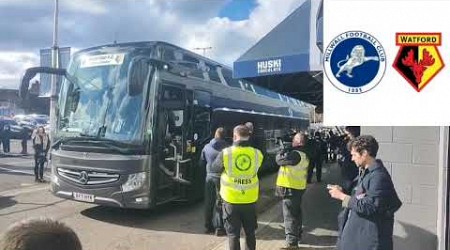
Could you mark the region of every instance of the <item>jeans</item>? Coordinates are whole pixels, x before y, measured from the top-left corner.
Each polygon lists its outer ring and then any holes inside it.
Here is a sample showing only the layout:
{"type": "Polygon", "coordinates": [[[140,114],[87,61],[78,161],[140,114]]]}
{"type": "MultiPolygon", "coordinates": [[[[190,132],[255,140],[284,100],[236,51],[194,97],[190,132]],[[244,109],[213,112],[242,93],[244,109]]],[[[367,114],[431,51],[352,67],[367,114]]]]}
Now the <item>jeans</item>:
{"type": "Polygon", "coordinates": [[[223,229],[222,208],[218,208],[218,203],[220,184],[220,177],[213,177],[207,176],[205,183],[205,211],[204,209],[205,215],[204,214],[205,222],[205,228],[210,230],[217,229],[223,229]]]}

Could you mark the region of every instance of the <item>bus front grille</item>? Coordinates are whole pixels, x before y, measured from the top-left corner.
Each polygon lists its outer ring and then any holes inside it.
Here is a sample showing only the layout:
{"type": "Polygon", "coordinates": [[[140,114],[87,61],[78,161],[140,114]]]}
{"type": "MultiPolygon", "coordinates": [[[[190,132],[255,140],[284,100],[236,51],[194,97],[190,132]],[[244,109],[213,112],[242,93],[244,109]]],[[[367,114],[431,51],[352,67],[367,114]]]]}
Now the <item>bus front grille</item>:
{"type": "Polygon", "coordinates": [[[71,169],[63,168],[57,168],[58,175],[71,181],[79,184],[86,185],[91,185],[111,183],[116,181],[120,178],[119,174],[115,174],[102,172],[71,169]]]}

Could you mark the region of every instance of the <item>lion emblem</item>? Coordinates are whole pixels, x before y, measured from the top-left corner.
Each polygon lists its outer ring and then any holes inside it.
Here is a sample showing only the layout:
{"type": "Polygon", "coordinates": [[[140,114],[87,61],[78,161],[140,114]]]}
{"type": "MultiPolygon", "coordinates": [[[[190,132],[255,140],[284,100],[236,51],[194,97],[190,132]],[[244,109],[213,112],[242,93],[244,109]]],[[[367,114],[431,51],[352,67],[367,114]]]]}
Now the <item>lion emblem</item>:
{"type": "Polygon", "coordinates": [[[354,68],[361,65],[366,62],[371,60],[375,61],[379,61],[379,58],[376,56],[366,57],[365,54],[365,50],[363,46],[361,45],[357,45],[351,50],[350,57],[350,59],[348,54],[346,58],[347,59],[342,60],[337,63],[339,70],[336,75],[336,77],[340,77],[343,72],[346,72],[346,75],[351,78],[353,77],[352,72],[353,68],[354,68]]]}

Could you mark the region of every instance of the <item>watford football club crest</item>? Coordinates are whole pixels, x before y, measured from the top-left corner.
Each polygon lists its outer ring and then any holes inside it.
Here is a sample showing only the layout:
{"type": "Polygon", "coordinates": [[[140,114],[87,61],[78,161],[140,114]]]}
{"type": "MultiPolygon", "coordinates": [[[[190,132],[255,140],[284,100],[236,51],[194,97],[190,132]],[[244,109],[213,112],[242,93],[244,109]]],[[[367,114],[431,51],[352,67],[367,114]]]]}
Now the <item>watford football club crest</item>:
{"type": "Polygon", "coordinates": [[[401,47],[400,48],[395,60],[393,66],[419,93],[439,72],[445,66],[437,47],[441,45],[441,33],[396,33],[396,45],[401,47]]]}

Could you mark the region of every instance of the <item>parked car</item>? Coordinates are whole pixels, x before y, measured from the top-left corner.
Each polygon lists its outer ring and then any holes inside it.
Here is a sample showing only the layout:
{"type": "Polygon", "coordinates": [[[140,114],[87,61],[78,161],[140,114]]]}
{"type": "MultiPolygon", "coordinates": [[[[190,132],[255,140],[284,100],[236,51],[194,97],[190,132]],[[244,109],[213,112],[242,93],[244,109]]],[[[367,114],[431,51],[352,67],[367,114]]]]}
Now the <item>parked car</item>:
{"type": "Polygon", "coordinates": [[[25,128],[21,126],[14,120],[10,118],[4,117],[0,117],[0,126],[1,128],[5,128],[6,125],[9,125],[11,133],[11,139],[22,139],[23,134],[26,130],[27,132],[30,137],[32,132],[33,131],[27,131],[27,128],[25,128]]]}

